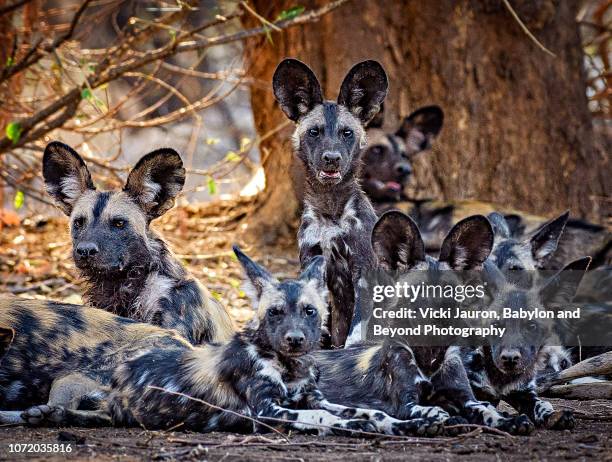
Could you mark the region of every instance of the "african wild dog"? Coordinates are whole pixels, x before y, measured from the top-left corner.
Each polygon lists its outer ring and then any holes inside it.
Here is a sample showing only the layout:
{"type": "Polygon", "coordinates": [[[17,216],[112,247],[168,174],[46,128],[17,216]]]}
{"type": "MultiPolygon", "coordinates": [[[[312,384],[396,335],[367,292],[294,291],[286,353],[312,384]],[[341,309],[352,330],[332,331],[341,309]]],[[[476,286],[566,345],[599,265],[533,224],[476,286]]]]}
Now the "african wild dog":
{"type": "MultiPolygon", "coordinates": [[[[353,331],[344,349],[316,352],[315,357],[320,366],[321,375],[319,384],[324,394],[334,401],[351,406],[377,407],[398,418],[426,418],[431,421],[460,424],[464,418],[472,423],[483,424],[518,434],[528,434],[534,429],[527,416],[504,417],[489,403],[477,401],[472,391],[457,346],[414,346],[400,340],[389,339],[379,343],[358,341],[356,332],[362,324],[355,321],[352,326],[353,331]]],[[[409,217],[398,211],[389,211],[380,218],[372,232],[372,244],[380,268],[414,282],[424,277],[428,280],[437,280],[454,276],[450,270],[471,270],[480,268],[493,246],[493,234],[489,223],[484,216],[469,217],[455,225],[446,238],[438,259],[428,256],[417,226],[409,217]]]]}
{"type": "Polygon", "coordinates": [[[97,191],[89,171],[82,158],[68,146],[59,142],[47,144],[43,159],[43,174],[47,190],[62,211],[69,216],[75,265],[86,282],[85,298],[91,305],[121,316],[177,330],[192,343],[227,340],[232,334],[234,329],[228,313],[182,265],[173,255],[164,241],[150,227],[150,222],[171,208],[185,181],[185,171],[180,157],[173,149],[159,149],[144,156],[131,171],[123,189],[116,191],[97,191]]]}
{"type": "Polygon", "coordinates": [[[504,216],[495,212],[487,215],[493,227],[495,235],[494,247],[489,258],[497,267],[504,271],[518,271],[527,270],[532,271],[545,268],[548,261],[555,252],[569,217],[569,210],[558,217],[543,224],[532,234],[526,238],[518,238],[512,237],[508,223],[504,216]]]}
{"type": "MultiPolygon", "coordinates": [[[[554,429],[574,428],[575,422],[571,411],[555,411],[550,403],[538,398],[536,391],[536,376],[538,372],[540,357],[546,342],[551,340],[553,334],[550,324],[537,319],[531,320],[512,318],[502,318],[496,321],[499,327],[505,327],[505,334],[499,339],[488,337],[486,343],[478,349],[464,348],[462,354],[471,384],[476,396],[497,404],[501,398],[520,412],[527,414],[536,425],[554,429]]],[[[509,281],[504,273],[491,262],[485,264],[488,285],[493,294],[493,301],[489,308],[495,310],[510,309],[517,312],[521,309],[551,309],[549,303],[567,303],[571,301],[590,262],[590,258],[586,257],[569,264],[558,274],[545,283],[536,283],[529,287],[520,287],[509,281]]]]}
{"type": "Polygon", "coordinates": [[[350,433],[353,429],[393,434],[413,434],[420,428],[419,421],[400,421],[379,411],[346,407],[327,402],[316,385],[316,371],[310,352],[318,345],[322,320],[326,317],[327,307],[323,257],[314,258],[298,279],[279,282],[235,247],[235,252],[249,279],[251,293],[257,306],[254,322],[242,332],[235,333],[230,341],[223,344],[206,344],[194,347],[171,331],[117,317],[101,310],[12,298],[1,302],[0,324],[15,329],[17,339],[6,355],[0,377],[3,393],[3,407],[17,407],[42,401],[50,394],[49,403],[25,410],[0,413],[2,423],[105,425],[140,425],[146,428],[180,428],[201,431],[223,430],[254,431],[253,422],[235,413],[252,417],[263,423],[289,430],[328,433],[350,433]],[[98,410],[78,410],[79,400],[90,397],[94,391],[98,394],[98,410]],[[212,408],[186,397],[202,400],[232,412],[212,408]]]}
{"type": "MultiPolygon", "coordinates": [[[[403,119],[402,124],[395,132],[387,132],[382,130],[382,123],[375,123],[371,122],[368,126],[368,144],[363,155],[363,167],[361,171],[362,186],[366,194],[375,204],[393,202],[407,199],[404,193],[404,189],[408,182],[413,171],[411,162],[417,154],[430,148],[432,142],[437,136],[442,128],[444,116],[442,109],[437,106],[426,106],[418,109],[403,119]]],[[[382,108],[375,119],[382,119],[382,108]]]]}
{"type": "MultiPolygon", "coordinates": [[[[81,413],[77,408],[93,404],[105,396],[105,388],[110,385],[112,374],[120,363],[154,346],[167,348],[179,346],[191,348],[190,344],[175,331],[119,317],[100,309],[66,304],[49,301],[31,300],[2,296],[0,300],[0,327],[14,331],[12,344],[0,362],[0,423],[26,423],[20,414],[26,408],[46,403],[54,408],[60,406],[70,411],[66,423],[79,424],[83,422],[81,413]]],[[[98,415],[99,424],[110,421],[105,415],[98,415]]]]}
{"type": "Polygon", "coordinates": [[[286,116],[297,124],[292,140],[295,154],[305,167],[304,208],[298,236],[301,266],[305,267],[313,256],[323,255],[329,264],[326,271],[330,297],[331,313],[329,325],[332,345],[338,347],[344,345],[353,311],[359,309],[356,295],[361,269],[373,264],[373,255],[369,239],[376,217],[373,207],[359,186],[359,174],[361,151],[366,145],[365,125],[378,111],[387,93],[388,83],[384,69],[376,61],[365,61],[357,64],[348,72],[341,86],[337,102],[324,100],[320,84],[311,69],[296,59],[285,59],[278,65],[273,78],[274,94],[286,116]]]}

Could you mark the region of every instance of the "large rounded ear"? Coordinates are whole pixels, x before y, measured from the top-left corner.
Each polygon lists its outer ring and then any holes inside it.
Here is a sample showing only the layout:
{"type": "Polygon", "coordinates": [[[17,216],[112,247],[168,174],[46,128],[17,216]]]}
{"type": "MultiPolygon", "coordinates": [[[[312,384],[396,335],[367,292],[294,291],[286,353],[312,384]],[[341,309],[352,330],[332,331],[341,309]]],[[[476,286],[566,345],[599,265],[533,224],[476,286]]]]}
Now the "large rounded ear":
{"type": "Polygon", "coordinates": [[[492,228],[487,218],[481,215],[475,215],[466,218],[457,223],[451,230],[443,241],[440,252],[439,261],[448,263],[451,268],[455,270],[470,270],[479,268],[488,257],[493,247],[494,236],[492,228]]]}
{"type": "Polygon", "coordinates": [[[540,291],[541,297],[545,305],[548,303],[568,303],[573,300],[584,275],[591,262],[591,257],[584,257],[570,263],[554,276],[544,285],[540,291]]]}
{"type": "Polygon", "coordinates": [[[566,211],[565,213],[541,226],[533,235],[529,240],[531,248],[532,255],[535,261],[541,266],[550,255],[557,249],[558,243],[569,217],[569,211],[566,211]]]}
{"type": "Polygon", "coordinates": [[[258,302],[266,286],[272,285],[278,281],[264,268],[252,260],[245,254],[241,250],[236,244],[232,248],[247,277],[245,281],[245,290],[254,303],[258,302]]]}
{"type": "Polygon", "coordinates": [[[372,245],[374,252],[381,267],[387,271],[406,270],[425,260],[425,246],[417,226],[411,218],[399,211],[388,211],[382,215],[375,225],[372,234],[372,245]]]}
{"type": "Polygon", "coordinates": [[[305,64],[298,60],[289,58],[283,60],[276,68],[273,78],[273,89],[275,97],[286,116],[291,120],[296,122],[315,107],[323,102],[323,97],[320,84],[312,70],[305,64]]]}
{"type": "Polygon", "coordinates": [[[54,200],[57,205],[66,215],[70,215],[74,205],[84,192],[95,189],[91,176],[83,159],[69,146],[63,143],[57,141],[53,141],[46,146],[43,157],[43,176],[47,192],[54,200]]]}
{"type": "Polygon", "coordinates": [[[338,104],[347,107],[352,114],[360,119],[363,125],[367,124],[379,111],[388,91],[388,81],[387,76],[381,64],[373,60],[369,60],[357,64],[353,66],[344,79],[340,89],[338,100],[338,104]]]}
{"type": "Polygon", "coordinates": [[[123,190],[134,199],[146,213],[149,220],[159,217],[174,205],[175,199],[182,189],[185,182],[185,171],[181,157],[177,152],[169,148],[164,148],[153,151],[141,158],[130,173],[123,190]]]}
{"type": "Polygon", "coordinates": [[[444,120],[444,113],[440,107],[435,105],[423,107],[415,111],[405,118],[395,135],[404,139],[407,145],[407,150],[408,154],[412,155],[430,148],[432,142],[437,136],[441,130],[444,120]]]}

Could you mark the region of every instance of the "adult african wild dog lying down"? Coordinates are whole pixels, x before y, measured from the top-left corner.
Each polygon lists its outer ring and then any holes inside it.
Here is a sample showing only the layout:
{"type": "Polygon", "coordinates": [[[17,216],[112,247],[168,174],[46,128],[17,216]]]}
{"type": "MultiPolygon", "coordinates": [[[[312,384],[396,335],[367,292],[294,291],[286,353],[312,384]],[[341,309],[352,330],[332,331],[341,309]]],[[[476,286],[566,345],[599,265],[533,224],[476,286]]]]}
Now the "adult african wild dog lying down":
{"type": "Polygon", "coordinates": [[[416,155],[429,149],[433,140],[437,137],[442,127],[445,115],[439,106],[425,106],[416,110],[403,119],[399,127],[394,131],[388,132],[382,129],[384,115],[382,106],[378,115],[368,125],[367,129],[368,143],[363,155],[363,166],[361,170],[361,184],[365,192],[377,209],[391,205],[395,202],[407,199],[404,190],[413,172],[412,161],[416,155]]]}
{"type": "MultiPolygon", "coordinates": [[[[470,386],[458,346],[412,346],[400,341],[390,340],[378,343],[360,342],[361,334],[356,331],[362,326],[357,311],[345,349],[316,352],[315,357],[321,372],[319,384],[324,394],[334,401],[351,406],[377,407],[398,418],[426,418],[448,424],[462,422],[464,417],[471,423],[488,425],[515,434],[529,434],[534,428],[527,415],[503,416],[491,404],[477,400],[470,386]]],[[[493,232],[487,219],[482,216],[469,217],[457,224],[446,237],[438,260],[428,256],[416,224],[407,216],[396,210],[384,214],[377,222],[372,234],[372,244],[379,266],[385,270],[409,277],[423,277],[434,280],[453,275],[449,270],[468,270],[479,269],[487,258],[493,245],[493,232]]]]}
{"type": "MultiPolygon", "coordinates": [[[[317,371],[310,352],[319,344],[322,320],[327,316],[326,288],[323,257],[315,257],[298,278],[279,282],[235,247],[235,252],[247,275],[256,315],[250,326],[225,343],[193,346],[173,331],[119,317],[99,309],[8,297],[0,299],[0,325],[9,333],[15,332],[13,343],[5,352],[0,371],[1,423],[54,423],[64,425],[96,426],[113,424],[151,428],[179,428],[200,431],[224,430],[254,431],[253,421],[235,414],[250,416],[265,424],[296,431],[345,434],[357,430],[401,435],[419,433],[423,428],[423,420],[401,421],[376,410],[352,408],[330,403],[319,390],[316,381],[317,371]],[[234,412],[226,412],[189,399],[186,395],[234,412]],[[94,410],[78,409],[88,406],[98,408],[94,410]]],[[[438,433],[442,426],[427,425],[428,434],[438,433]]]]}
{"type": "MultiPolygon", "coordinates": [[[[576,426],[571,411],[555,411],[550,403],[537,397],[536,389],[536,376],[541,365],[539,362],[541,353],[551,354],[551,346],[543,353],[545,343],[551,336],[551,323],[540,320],[504,319],[496,323],[507,330],[501,339],[488,338],[484,345],[478,348],[462,348],[462,355],[472,387],[477,398],[489,401],[497,405],[501,398],[519,411],[527,414],[536,425],[554,429],[567,429],[576,426]]],[[[522,287],[514,282],[509,281],[506,274],[491,262],[484,263],[487,280],[495,295],[490,308],[500,311],[505,307],[517,311],[526,306],[543,309],[552,299],[557,303],[570,303],[575,294],[583,276],[591,260],[589,256],[569,264],[557,275],[544,283],[537,281],[528,287],[522,287]]]]}
{"type": "Polygon", "coordinates": [[[274,94],[286,116],[297,124],[292,139],[295,153],[304,166],[305,174],[304,207],[298,238],[301,266],[305,267],[313,256],[324,255],[328,263],[327,274],[331,309],[329,325],[332,345],[338,347],[344,344],[354,309],[359,311],[359,301],[356,297],[361,268],[372,266],[374,260],[369,238],[376,219],[373,207],[359,185],[359,172],[361,152],[366,145],[365,125],[376,115],[387,93],[388,83],[384,69],[376,61],[364,61],[353,66],[342,82],[337,102],[324,100],[320,84],[310,67],[295,59],[285,59],[278,65],[273,78],[274,94]]]}
{"type": "Polygon", "coordinates": [[[173,149],[159,149],[144,156],[131,171],[122,190],[110,191],[98,191],[94,186],[91,175],[83,159],[71,147],[59,142],[51,142],[46,147],[43,159],[43,174],[47,190],[61,210],[70,217],[70,228],[73,245],[73,258],[80,273],[86,282],[85,298],[91,305],[121,316],[176,330],[192,343],[228,340],[234,331],[230,315],[183,266],[173,255],[164,241],[150,227],[150,222],[171,208],[185,181],[185,172],[180,156],[173,149]]]}

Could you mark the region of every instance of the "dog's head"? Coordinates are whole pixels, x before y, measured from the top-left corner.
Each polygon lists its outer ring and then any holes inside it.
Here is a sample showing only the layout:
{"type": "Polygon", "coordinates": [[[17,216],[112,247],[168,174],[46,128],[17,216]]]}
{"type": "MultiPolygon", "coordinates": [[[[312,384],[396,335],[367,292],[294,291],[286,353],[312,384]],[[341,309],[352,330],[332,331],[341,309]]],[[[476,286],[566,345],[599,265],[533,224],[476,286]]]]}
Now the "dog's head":
{"type": "Polygon", "coordinates": [[[185,172],[180,156],[173,149],[159,149],[144,156],[131,171],[123,188],[112,191],[97,191],[85,162],[71,147],[59,142],[51,142],[46,147],[43,158],[43,175],[47,191],[62,211],[70,217],[70,226],[73,244],[73,256],[77,267],[86,274],[113,273],[125,271],[132,267],[145,265],[149,262],[153,243],[149,240],[148,231],[150,222],[171,208],[185,181],[185,172]]]}
{"type": "Polygon", "coordinates": [[[366,146],[365,126],[378,112],[387,92],[388,84],[386,73],[377,61],[364,61],[353,66],[344,79],[336,102],[324,100],[320,84],[312,70],[306,64],[294,59],[285,59],[278,65],[273,78],[273,87],[275,96],[281,108],[288,118],[296,123],[293,141],[295,152],[304,164],[308,181],[324,185],[334,185],[354,178],[359,166],[361,149],[366,146]]]}
{"type": "Polygon", "coordinates": [[[256,313],[251,325],[260,341],[282,356],[298,356],[308,353],[317,347],[320,340],[322,325],[327,316],[327,288],[325,282],[325,262],[322,256],[315,257],[297,279],[277,280],[269,272],[246,256],[238,247],[234,246],[234,251],[247,277],[245,288],[253,303],[256,313]]]}
{"type": "Polygon", "coordinates": [[[442,128],[444,117],[442,109],[437,106],[427,106],[421,108],[404,118],[400,126],[394,131],[388,131],[382,130],[382,110],[368,126],[368,145],[363,155],[362,182],[364,190],[373,201],[396,201],[401,198],[401,194],[408,182],[413,172],[412,160],[418,153],[428,150],[442,128]]]}

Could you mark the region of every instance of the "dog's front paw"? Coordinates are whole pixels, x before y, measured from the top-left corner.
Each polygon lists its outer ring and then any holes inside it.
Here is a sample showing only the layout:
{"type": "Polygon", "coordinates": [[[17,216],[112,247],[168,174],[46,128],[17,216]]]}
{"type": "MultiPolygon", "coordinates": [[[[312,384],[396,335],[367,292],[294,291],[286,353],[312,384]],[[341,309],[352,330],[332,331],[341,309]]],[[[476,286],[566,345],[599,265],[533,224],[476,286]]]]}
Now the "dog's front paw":
{"type": "Polygon", "coordinates": [[[573,429],[576,425],[576,421],[573,414],[570,410],[558,410],[555,411],[547,417],[544,425],[546,429],[559,430],[573,429]]]}
{"type": "Polygon", "coordinates": [[[520,415],[508,418],[502,418],[495,427],[496,428],[506,432],[513,435],[527,435],[531,434],[535,430],[535,426],[532,422],[527,415],[522,414],[520,415]]]}
{"type": "Polygon", "coordinates": [[[460,434],[469,432],[471,430],[469,426],[469,422],[465,418],[458,416],[452,416],[447,419],[444,423],[444,429],[443,434],[446,436],[456,436],[460,434]]]}
{"type": "Polygon", "coordinates": [[[343,436],[352,436],[361,437],[368,436],[358,432],[379,433],[374,423],[370,421],[366,420],[356,419],[350,419],[352,420],[347,420],[337,423],[332,426],[331,432],[336,435],[343,436]]]}
{"type": "Polygon", "coordinates": [[[22,412],[21,416],[27,425],[33,426],[52,425],[59,425],[65,420],[65,409],[60,406],[38,405],[29,408],[22,412]]]}
{"type": "Polygon", "coordinates": [[[392,432],[394,435],[407,436],[436,436],[441,434],[445,425],[436,419],[420,418],[413,419],[405,420],[393,423],[392,428],[392,432]]]}

